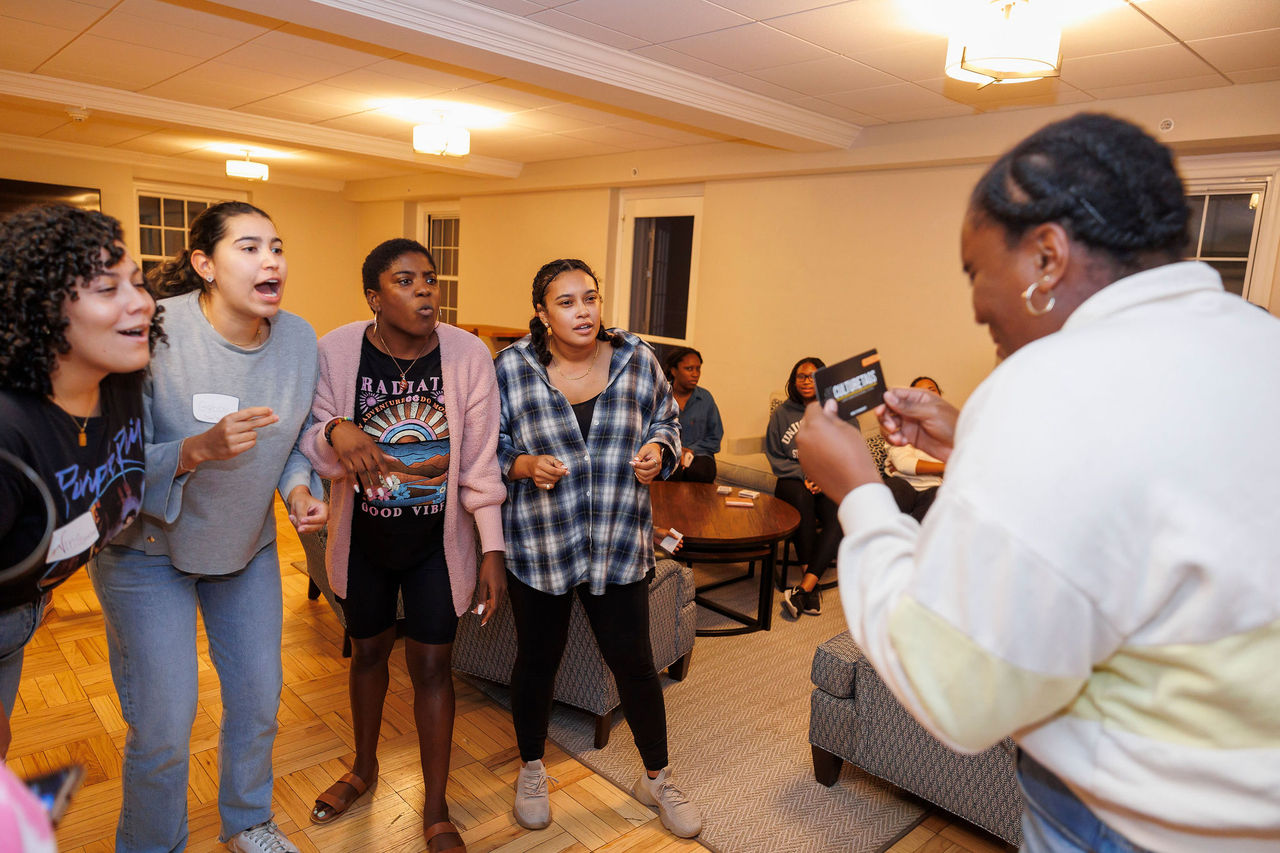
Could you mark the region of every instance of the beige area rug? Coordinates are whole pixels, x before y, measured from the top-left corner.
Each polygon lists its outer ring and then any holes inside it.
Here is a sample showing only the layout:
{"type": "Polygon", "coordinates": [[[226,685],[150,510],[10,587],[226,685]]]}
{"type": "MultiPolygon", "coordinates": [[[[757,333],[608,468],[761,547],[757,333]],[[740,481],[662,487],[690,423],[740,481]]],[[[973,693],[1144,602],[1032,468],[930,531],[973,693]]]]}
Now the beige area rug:
{"type": "MultiPolygon", "coordinates": [[[[846,762],[838,783],[827,789],[813,780],[808,733],[811,658],[817,645],[845,629],[837,591],[824,593],[822,616],[791,621],[776,612],[772,631],[729,637],[698,637],[687,678],[673,683],[663,676],[673,776],[705,815],[701,843],[722,853],[761,853],[779,851],[844,851],[870,853],[884,850],[924,818],[925,808],[846,762]]],[[[626,791],[643,771],[629,728],[619,713],[607,748],[593,749],[593,720],[585,712],[556,704],[549,733],[561,747],[626,791]]],[[[755,581],[717,589],[711,596],[739,610],[754,612],[755,581]]],[[[699,607],[700,627],[720,627],[731,623],[699,607]]],[[[505,687],[477,681],[482,690],[509,707],[505,687]]],[[[737,569],[728,565],[708,568],[722,576],[737,569]]],[[[700,583],[713,577],[698,570],[700,583]]]]}

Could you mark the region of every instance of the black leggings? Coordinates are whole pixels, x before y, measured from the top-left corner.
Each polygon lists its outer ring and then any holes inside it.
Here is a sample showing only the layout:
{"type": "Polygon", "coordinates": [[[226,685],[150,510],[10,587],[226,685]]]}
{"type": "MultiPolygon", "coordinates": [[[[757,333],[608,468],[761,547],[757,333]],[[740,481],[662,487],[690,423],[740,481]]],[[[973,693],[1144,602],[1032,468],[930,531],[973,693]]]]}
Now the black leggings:
{"type": "MultiPolygon", "coordinates": [[[[652,653],[649,632],[648,578],[627,585],[608,585],[603,596],[591,595],[585,585],[576,587],[601,654],[615,678],[623,710],[646,769],[658,772],[668,764],[665,704],[652,653]]],[[[508,571],[508,590],[517,633],[517,654],[511,677],[512,713],[521,759],[526,762],[543,758],[556,676],[566,647],[574,590],[554,596],[529,587],[508,571]]]]}
{"type": "Polygon", "coordinates": [[[789,478],[779,478],[775,490],[775,496],[796,508],[802,518],[795,534],[797,554],[800,561],[806,564],[806,572],[821,578],[828,565],[836,556],[842,536],[842,532],[837,515],[838,506],[824,494],[812,494],[801,479],[789,478]]]}

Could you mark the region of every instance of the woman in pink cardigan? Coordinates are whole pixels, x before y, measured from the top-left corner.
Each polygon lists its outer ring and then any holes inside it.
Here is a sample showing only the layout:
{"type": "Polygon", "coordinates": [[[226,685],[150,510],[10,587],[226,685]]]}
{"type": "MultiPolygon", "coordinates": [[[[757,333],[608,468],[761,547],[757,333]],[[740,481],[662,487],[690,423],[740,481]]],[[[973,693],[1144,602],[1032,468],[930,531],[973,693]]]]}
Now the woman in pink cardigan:
{"type": "Polygon", "coordinates": [[[335,329],[319,341],[320,375],[312,412],[314,422],[302,445],[318,474],[334,481],[326,557],[330,586],[342,607],[353,649],[349,680],[356,753],[353,769],[316,798],[312,822],[327,823],[341,814],[377,780],[376,749],[388,679],[388,661],[396,635],[397,594],[403,596],[406,663],[415,689],[414,705],[426,795],[422,822],[429,851],[464,850],[456,828],[449,822],[445,796],[454,712],[450,654],[459,617],[476,598],[475,612],[487,622],[505,588],[504,545],[500,507],[506,493],[496,455],[499,407],[494,367],[487,347],[474,335],[438,322],[439,291],[430,251],[415,241],[395,238],[376,247],[363,262],[363,286],[375,321],[360,321],[335,329]],[[477,576],[475,534],[478,529],[483,553],[477,576]]]}

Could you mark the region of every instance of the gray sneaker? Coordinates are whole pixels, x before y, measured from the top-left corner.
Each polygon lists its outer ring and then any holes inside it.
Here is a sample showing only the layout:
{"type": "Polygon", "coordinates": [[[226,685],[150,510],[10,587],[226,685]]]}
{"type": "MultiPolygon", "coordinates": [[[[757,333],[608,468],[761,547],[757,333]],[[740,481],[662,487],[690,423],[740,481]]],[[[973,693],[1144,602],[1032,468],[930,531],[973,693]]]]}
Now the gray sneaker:
{"type": "Polygon", "coordinates": [[[282,833],[274,822],[270,820],[235,834],[227,843],[228,849],[237,853],[300,853],[299,849],[282,833]]]}
{"type": "Polygon", "coordinates": [[[528,829],[538,830],[547,827],[550,823],[550,805],[548,787],[548,779],[544,764],[540,759],[526,763],[521,767],[515,784],[514,817],[518,824],[528,829]]]}
{"type": "Polygon", "coordinates": [[[673,835],[685,838],[691,838],[699,834],[702,827],[701,817],[699,811],[669,777],[670,767],[662,770],[656,778],[650,779],[646,772],[633,787],[633,794],[644,805],[657,807],[661,821],[673,835]]]}

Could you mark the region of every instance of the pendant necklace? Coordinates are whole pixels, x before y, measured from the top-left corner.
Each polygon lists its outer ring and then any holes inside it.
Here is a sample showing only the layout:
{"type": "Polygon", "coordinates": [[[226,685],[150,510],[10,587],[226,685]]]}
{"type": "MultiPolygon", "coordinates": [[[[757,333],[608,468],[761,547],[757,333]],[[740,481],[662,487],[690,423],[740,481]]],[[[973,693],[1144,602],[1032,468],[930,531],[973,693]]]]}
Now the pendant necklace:
{"type": "Polygon", "coordinates": [[[416,362],[426,353],[430,343],[430,334],[422,349],[406,369],[401,369],[399,361],[391,353],[375,322],[374,330],[387,355],[392,359],[395,366],[401,377],[402,385],[407,388],[408,384],[406,376],[407,372],[411,371],[416,362]]]}
{"type": "Polygon", "coordinates": [[[76,426],[78,431],[78,446],[83,448],[87,446],[87,434],[86,436],[87,424],[92,416],[87,416],[82,419],[76,417],[60,405],[50,395],[49,399],[57,408],[65,413],[73,422],[76,426]]]}
{"type": "Polygon", "coordinates": [[[576,377],[567,376],[560,368],[558,364],[554,365],[557,372],[565,381],[575,381],[583,379],[593,371],[599,354],[600,348],[599,340],[597,341],[594,355],[586,372],[576,377]]]}

